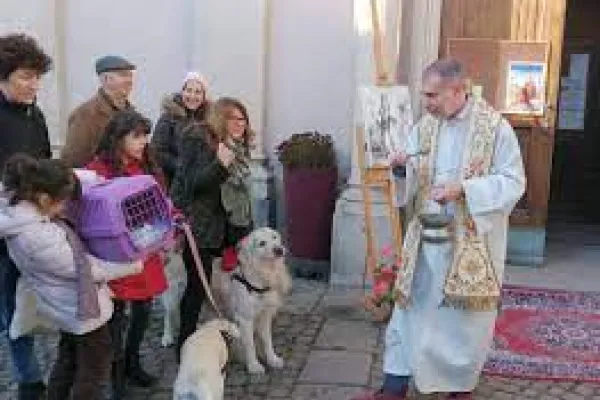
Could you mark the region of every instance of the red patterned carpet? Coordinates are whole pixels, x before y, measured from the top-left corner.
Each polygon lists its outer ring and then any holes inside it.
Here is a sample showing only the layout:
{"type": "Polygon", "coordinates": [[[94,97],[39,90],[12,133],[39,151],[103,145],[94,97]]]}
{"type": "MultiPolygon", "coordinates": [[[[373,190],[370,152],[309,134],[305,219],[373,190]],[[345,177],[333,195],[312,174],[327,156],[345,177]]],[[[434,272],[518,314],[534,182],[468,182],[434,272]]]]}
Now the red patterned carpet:
{"type": "Polygon", "coordinates": [[[532,379],[585,381],[590,382],[600,382],[600,292],[577,292],[511,287],[506,287],[503,292],[503,310],[497,321],[493,348],[484,371],[490,374],[532,379]]]}

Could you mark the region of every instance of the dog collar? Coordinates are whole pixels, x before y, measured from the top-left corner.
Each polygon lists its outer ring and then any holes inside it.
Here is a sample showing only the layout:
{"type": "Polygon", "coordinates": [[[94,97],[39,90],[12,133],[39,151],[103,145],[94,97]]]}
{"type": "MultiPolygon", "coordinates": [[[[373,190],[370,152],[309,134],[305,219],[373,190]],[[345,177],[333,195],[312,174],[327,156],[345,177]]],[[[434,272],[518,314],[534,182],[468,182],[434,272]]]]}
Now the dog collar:
{"type": "Polygon", "coordinates": [[[232,273],[232,279],[236,280],[244,285],[248,292],[252,293],[253,292],[261,294],[263,294],[268,292],[272,289],[268,286],[263,288],[259,288],[251,284],[243,275],[238,273],[234,273],[233,275],[232,273]]]}

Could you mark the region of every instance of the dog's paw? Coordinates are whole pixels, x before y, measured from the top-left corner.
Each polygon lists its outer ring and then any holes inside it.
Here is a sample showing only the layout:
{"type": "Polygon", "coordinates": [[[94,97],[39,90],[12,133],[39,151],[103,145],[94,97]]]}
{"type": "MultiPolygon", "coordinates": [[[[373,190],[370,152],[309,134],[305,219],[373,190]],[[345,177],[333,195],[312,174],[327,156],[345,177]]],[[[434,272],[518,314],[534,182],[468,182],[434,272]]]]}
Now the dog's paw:
{"type": "Polygon", "coordinates": [[[267,360],[268,364],[271,368],[277,369],[281,369],[284,367],[285,363],[283,359],[281,357],[274,355],[267,360]]]}
{"type": "Polygon", "coordinates": [[[255,375],[261,375],[265,373],[265,369],[263,365],[259,362],[256,362],[252,363],[248,363],[247,368],[249,373],[255,375]]]}
{"type": "Polygon", "coordinates": [[[174,343],[174,339],[172,335],[163,335],[161,339],[161,343],[162,347],[171,347],[174,343]]]}

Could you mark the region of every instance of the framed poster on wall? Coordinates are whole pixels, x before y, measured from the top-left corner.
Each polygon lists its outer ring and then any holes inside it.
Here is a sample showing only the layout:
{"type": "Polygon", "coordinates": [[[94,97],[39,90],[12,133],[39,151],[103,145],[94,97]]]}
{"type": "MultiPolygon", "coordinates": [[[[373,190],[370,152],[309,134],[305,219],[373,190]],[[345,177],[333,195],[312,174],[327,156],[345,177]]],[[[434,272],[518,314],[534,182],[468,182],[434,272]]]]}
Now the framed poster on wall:
{"type": "Polygon", "coordinates": [[[531,42],[499,41],[499,65],[502,85],[499,89],[501,105],[498,109],[504,113],[527,117],[527,116],[538,117],[544,115],[546,107],[547,85],[547,69],[549,53],[549,44],[545,42],[531,42]]]}
{"type": "Polygon", "coordinates": [[[509,60],[507,68],[506,86],[503,112],[514,114],[525,114],[542,115],[544,110],[546,87],[546,64],[542,62],[514,61],[509,60]]]}

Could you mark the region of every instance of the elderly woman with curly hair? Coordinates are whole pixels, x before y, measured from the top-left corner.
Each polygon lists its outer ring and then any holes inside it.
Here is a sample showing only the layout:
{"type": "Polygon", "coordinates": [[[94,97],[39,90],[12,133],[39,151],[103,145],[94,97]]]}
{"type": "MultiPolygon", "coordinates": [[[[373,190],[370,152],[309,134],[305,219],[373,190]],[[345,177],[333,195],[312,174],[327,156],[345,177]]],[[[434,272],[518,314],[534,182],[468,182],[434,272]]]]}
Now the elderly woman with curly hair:
{"type": "MultiPolygon", "coordinates": [[[[50,70],[53,61],[40,47],[33,38],[20,34],[9,34],[0,38],[0,174],[4,169],[5,162],[15,153],[25,153],[35,158],[50,158],[51,151],[46,122],[43,114],[36,104],[36,99],[42,76],[50,70]]],[[[18,383],[18,400],[40,399],[45,390],[40,369],[34,353],[34,338],[27,335],[14,340],[8,339],[8,348],[11,356],[13,377],[18,383]]],[[[15,301],[16,285],[19,275],[17,268],[9,256],[5,241],[0,239],[0,331],[7,331],[15,310],[15,301]]]]}
{"type": "MultiPolygon", "coordinates": [[[[247,110],[240,101],[225,96],[213,104],[205,122],[188,126],[182,134],[178,166],[171,190],[174,202],[191,220],[192,230],[200,251],[203,266],[209,278],[211,276],[213,259],[223,254],[223,250],[232,247],[252,230],[251,203],[248,183],[250,174],[249,165],[250,142],[252,135],[247,110]]],[[[184,340],[195,331],[200,310],[206,296],[197,272],[189,246],[185,246],[183,256],[187,272],[187,285],[180,308],[181,320],[179,335],[176,345],[177,357],[184,340]]]]}

